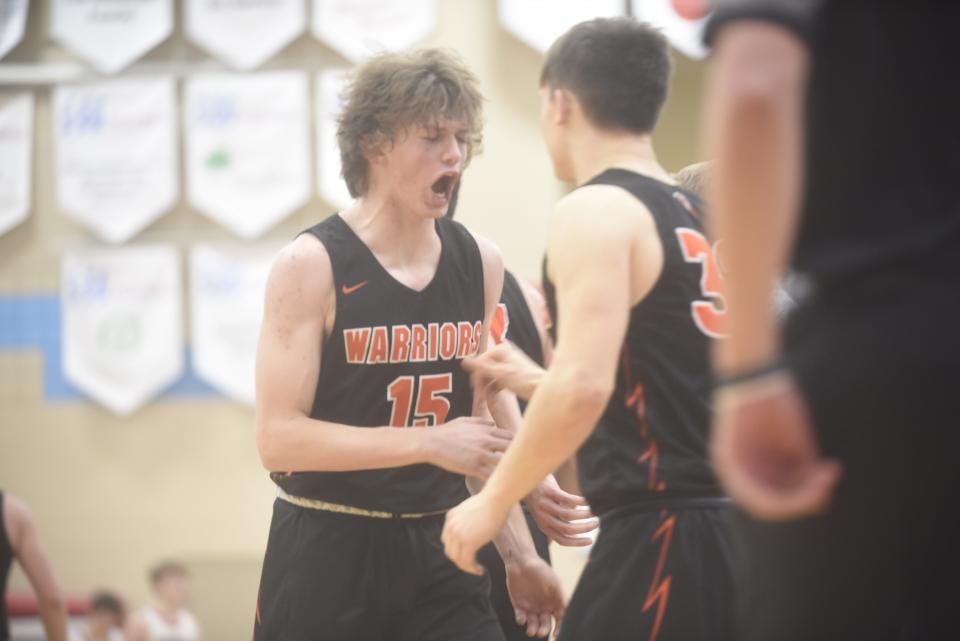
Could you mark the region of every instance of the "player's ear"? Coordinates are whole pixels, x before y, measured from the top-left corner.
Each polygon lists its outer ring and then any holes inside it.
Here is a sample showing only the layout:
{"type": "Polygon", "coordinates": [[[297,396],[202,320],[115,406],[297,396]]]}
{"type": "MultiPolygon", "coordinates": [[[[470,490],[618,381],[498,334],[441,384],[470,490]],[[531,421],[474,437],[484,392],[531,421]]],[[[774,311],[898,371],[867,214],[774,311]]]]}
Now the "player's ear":
{"type": "Polygon", "coordinates": [[[572,114],[577,105],[576,97],[567,89],[554,89],[551,93],[551,98],[554,123],[558,125],[567,124],[570,120],[572,114]]]}

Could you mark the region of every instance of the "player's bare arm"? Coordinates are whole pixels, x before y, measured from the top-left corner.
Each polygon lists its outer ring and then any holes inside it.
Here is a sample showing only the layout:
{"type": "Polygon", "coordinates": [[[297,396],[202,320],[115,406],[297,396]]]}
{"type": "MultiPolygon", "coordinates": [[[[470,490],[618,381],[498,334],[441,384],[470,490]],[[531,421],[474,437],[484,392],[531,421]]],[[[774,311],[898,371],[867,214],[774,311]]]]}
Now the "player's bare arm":
{"type": "Polygon", "coordinates": [[[28,506],[12,495],[5,494],[4,507],[1,525],[6,528],[14,555],[18,563],[23,570],[36,596],[40,617],[48,639],[52,641],[67,641],[67,615],[65,603],[60,589],[45,551],[41,543],[33,516],[28,506]]]}
{"type": "MultiPolygon", "coordinates": [[[[596,524],[571,522],[592,517],[582,496],[577,477],[575,458],[571,457],[552,474],[547,476],[525,499],[539,527],[552,540],[560,545],[581,547],[589,545],[592,539],[582,535],[595,529],[596,524]]],[[[488,397],[502,389],[507,390],[518,397],[528,401],[545,373],[545,368],[541,367],[510,342],[503,342],[464,362],[464,366],[471,374],[474,387],[485,391],[488,397]]],[[[545,362],[548,366],[552,358],[553,344],[547,329],[548,309],[542,294],[529,282],[520,280],[520,286],[538,333],[545,362]]],[[[498,420],[499,425],[515,431],[510,425],[520,425],[520,412],[516,411],[515,418],[506,421],[498,420]]],[[[514,403],[509,400],[505,402],[508,406],[514,403]]]]}
{"type": "Polygon", "coordinates": [[[512,506],[573,453],[592,431],[612,392],[617,364],[631,306],[650,290],[662,266],[662,251],[652,218],[644,206],[615,187],[597,186],[577,190],[558,203],[552,220],[547,252],[548,268],[559,293],[558,323],[559,333],[553,362],[531,400],[520,431],[484,490],[448,514],[444,537],[447,553],[460,567],[471,567],[477,549],[492,537],[512,506]],[[624,279],[623,274],[634,274],[636,278],[624,279]]]}
{"type": "MultiPolygon", "coordinates": [[[[711,185],[715,231],[724,241],[729,338],[715,344],[715,367],[722,376],[760,370],[776,360],[780,349],[776,318],[769,300],[784,268],[797,223],[803,154],[803,101],[809,61],[805,47],[793,33],[769,23],[749,22],[726,27],[719,33],[708,90],[710,156],[717,159],[717,173],[711,185]]],[[[713,434],[712,455],[717,472],[727,491],[748,511],[760,518],[783,519],[814,513],[825,508],[840,472],[837,463],[821,460],[804,403],[790,376],[783,370],[774,370],[769,376],[753,377],[747,383],[723,386],[716,395],[716,424],[713,434]]]]}
{"type": "MultiPolygon", "coordinates": [[[[526,626],[529,636],[547,637],[555,619],[559,625],[565,609],[565,600],[559,579],[551,568],[538,555],[528,526],[518,502],[509,510],[506,522],[493,539],[495,545],[504,563],[510,597],[514,607],[518,623],[526,626]]],[[[475,236],[481,254],[484,273],[484,322],[479,347],[481,353],[486,350],[489,340],[489,328],[502,293],[504,274],[502,257],[498,248],[488,240],[475,236]]],[[[488,405],[486,395],[475,393],[474,413],[481,416],[493,415],[499,426],[515,425],[519,414],[516,399],[502,395],[488,405]]],[[[467,476],[467,488],[474,494],[482,490],[484,479],[467,476]]],[[[476,574],[482,574],[482,569],[475,561],[473,567],[460,569],[476,574]]]]}
{"type": "Polygon", "coordinates": [[[331,263],[322,243],[309,236],[301,236],[285,248],[275,262],[267,283],[264,315],[257,355],[256,378],[256,429],[258,449],[264,466],[271,471],[340,471],[387,468],[419,463],[430,463],[454,472],[487,477],[509,442],[509,435],[485,420],[469,417],[456,419],[442,426],[413,430],[400,430],[385,426],[381,428],[360,428],[309,418],[319,375],[323,342],[333,326],[336,301],[331,263]]]}

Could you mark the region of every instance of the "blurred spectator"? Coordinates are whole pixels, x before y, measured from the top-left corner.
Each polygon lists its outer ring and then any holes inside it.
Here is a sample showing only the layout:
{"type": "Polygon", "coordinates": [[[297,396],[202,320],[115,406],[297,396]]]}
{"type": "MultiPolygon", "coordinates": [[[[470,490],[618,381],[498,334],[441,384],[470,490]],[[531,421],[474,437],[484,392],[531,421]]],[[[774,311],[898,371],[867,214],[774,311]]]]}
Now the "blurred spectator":
{"type": "Polygon", "coordinates": [[[127,631],[127,641],[198,641],[201,636],[196,618],[186,608],[189,595],[188,586],[188,573],[184,566],[176,562],[166,561],[155,566],[149,574],[153,596],[153,602],[131,615],[127,631]]]}
{"type": "Polygon", "coordinates": [[[124,606],[120,599],[112,593],[106,592],[97,592],[92,596],[89,610],[84,621],[71,629],[70,641],[123,641],[124,606]]]}

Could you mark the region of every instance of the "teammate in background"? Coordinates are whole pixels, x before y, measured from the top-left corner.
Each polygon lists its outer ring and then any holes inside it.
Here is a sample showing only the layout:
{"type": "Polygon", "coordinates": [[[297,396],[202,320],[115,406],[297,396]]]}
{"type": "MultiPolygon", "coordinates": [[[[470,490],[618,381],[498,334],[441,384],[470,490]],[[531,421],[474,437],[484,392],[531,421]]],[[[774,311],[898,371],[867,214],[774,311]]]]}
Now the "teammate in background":
{"type": "Polygon", "coordinates": [[[126,641],[198,641],[201,637],[199,625],[194,615],[186,608],[189,598],[189,578],[186,568],[179,563],[172,561],[165,561],[154,567],[149,574],[150,585],[153,598],[152,603],[131,615],[127,630],[126,641]]]}
{"type": "Polygon", "coordinates": [[[549,50],[541,78],[541,124],[557,177],[580,186],[558,203],[549,225],[544,285],[558,336],[552,364],[534,387],[523,425],[483,491],[448,513],[443,538],[447,553],[462,568],[476,572],[475,552],[501,524],[511,505],[577,449],[580,481],[593,512],[601,516],[600,534],[568,609],[560,639],[731,639],[733,592],[729,500],[721,495],[707,457],[711,376],[708,358],[710,340],[723,334],[722,282],[701,225],[701,199],[683,189],[657,163],[650,137],[667,93],[671,68],[667,44],[662,34],[632,19],[597,19],[574,26],[549,50]]]}
{"type": "MultiPolygon", "coordinates": [[[[591,516],[584,498],[568,492],[560,481],[568,483],[575,477],[575,470],[571,473],[572,461],[568,461],[555,473],[560,479],[551,475],[524,499],[522,506],[538,555],[550,564],[549,541],[553,540],[561,545],[579,547],[589,545],[593,540],[583,535],[597,528],[596,520],[587,521],[591,516]]],[[[520,353],[538,367],[543,368],[551,356],[552,348],[545,321],[547,316],[546,306],[542,296],[532,285],[515,277],[509,270],[505,270],[502,295],[490,327],[491,344],[520,353]]],[[[520,641],[537,632],[532,621],[518,620],[507,590],[506,569],[494,545],[489,543],[478,552],[477,559],[491,577],[491,602],[507,641],[520,641]]],[[[454,218],[460,189],[459,183],[453,194],[447,217],[454,218]]],[[[525,410],[526,400],[519,399],[519,411],[525,410]]],[[[514,418],[519,422],[519,414],[514,418]]]]}
{"type": "Polygon", "coordinates": [[[110,592],[97,592],[91,598],[90,607],[83,622],[70,630],[70,641],[124,641],[123,635],[125,612],[123,604],[119,598],[110,592]]]}
{"type": "Polygon", "coordinates": [[[7,641],[10,637],[6,608],[6,584],[13,561],[17,561],[27,578],[35,594],[43,626],[49,641],[67,641],[67,612],[61,591],[54,576],[51,565],[40,542],[33,516],[27,505],[16,497],[0,491],[0,560],[0,641],[7,641]]]}
{"type": "Polygon", "coordinates": [[[721,377],[713,442],[714,459],[726,489],[748,514],[736,531],[749,550],[738,639],[920,640],[958,638],[957,605],[960,601],[960,516],[956,507],[960,485],[957,372],[960,355],[960,189],[960,94],[953,79],[960,78],[960,59],[954,52],[960,5],[954,2],[774,1],[717,1],[708,36],[714,46],[706,103],[708,148],[718,165],[710,190],[716,232],[723,238],[730,337],[715,350],[715,365],[721,377]],[[765,301],[788,262],[814,286],[792,314],[784,333],[765,301]]]}
{"type": "MultiPolygon", "coordinates": [[[[255,618],[256,641],[296,639],[363,640],[500,640],[503,634],[490,607],[488,578],[461,573],[443,554],[439,539],[444,512],[468,496],[464,478],[487,478],[510,441],[510,433],[477,416],[469,380],[458,362],[485,347],[489,325],[501,293],[504,268],[497,248],[445,217],[458,178],[481,141],[481,98],[475,77],[451,54],[437,50],[377,56],[355,70],[339,121],[338,138],[345,181],[357,204],[307,230],[280,253],[269,278],[257,362],[256,440],[262,461],[278,486],[255,618]]],[[[510,570],[510,589],[520,617],[536,620],[538,631],[553,616],[561,617],[564,607],[559,580],[537,554],[520,509],[515,505],[508,526],[497,536],[497,547],[510,570]]]]}
{"type": "MultiPolygon", "coordinates": [[[[675,180],[683,187],[703,199],[707,198],[707,193],[713,172],[714,163],[710,161],[706,161],[689,165],[674,174],[675,180]]],[[[788,273],[773,290],[773,304],[779,320],[784,320],[791,311],[796,307],[798,299],[803,290],[803,280],[788,273]]],[[[723,272],[722,243],[714,242],[714,250],[721,272],[723,272]]],[[[706,227],[710,227],[708,221],[706,227]]]]}

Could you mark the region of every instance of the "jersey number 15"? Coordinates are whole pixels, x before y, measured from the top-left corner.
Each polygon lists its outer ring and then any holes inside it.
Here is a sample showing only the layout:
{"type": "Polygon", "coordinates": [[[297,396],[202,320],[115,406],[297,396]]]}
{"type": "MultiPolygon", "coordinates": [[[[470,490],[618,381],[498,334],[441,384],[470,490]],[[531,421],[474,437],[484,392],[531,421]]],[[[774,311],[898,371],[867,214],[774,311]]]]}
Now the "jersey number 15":
{"type": "Polygon", "coordinates": [[[452,392],[452,374],[425,375],[415,377],[410,375],[397,377],[387,388],[387,398],[392,404],[390,425],[394,427],[425,427],[444,423],[450,408],[450,401],[442,395],[452,392]],[[414,404],[414,394],[416,390],[416,401],[414,404]],[[411,409],[415,410],[411,416],[411,409]]]}

